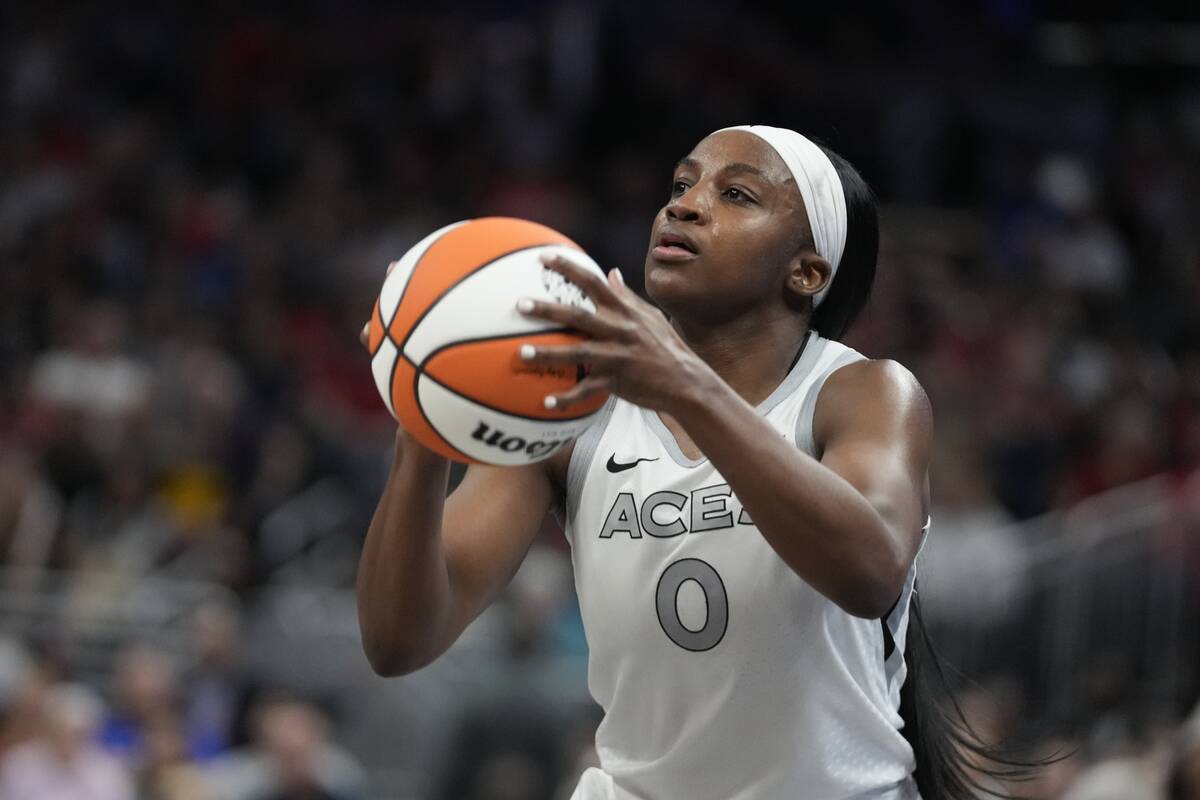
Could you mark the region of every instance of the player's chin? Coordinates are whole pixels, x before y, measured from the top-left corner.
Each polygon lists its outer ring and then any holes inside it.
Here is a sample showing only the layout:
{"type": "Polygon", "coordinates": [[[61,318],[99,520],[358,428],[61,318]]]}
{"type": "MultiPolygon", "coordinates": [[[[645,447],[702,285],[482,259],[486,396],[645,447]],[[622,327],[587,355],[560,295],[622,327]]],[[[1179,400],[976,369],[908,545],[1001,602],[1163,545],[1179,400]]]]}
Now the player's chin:
{"type": "Polygon", "coordinates": [[[703,282],[697,273],[679,269],[677,265],[661,264],[649,256],[646,260],[644,278],[646,292],[649,298],[665,311],[686,307],[697,300],[697,295],[703,294],[703,282]]]}
{"type": "Polygon", "coordinates": [[[649,254],[644,263],[644,279],[647,292],[653,294],[654,288],[665,283],[678,283],[678,276],[671,274],[675,271],[667,265],[661,264],[649,254]]]}

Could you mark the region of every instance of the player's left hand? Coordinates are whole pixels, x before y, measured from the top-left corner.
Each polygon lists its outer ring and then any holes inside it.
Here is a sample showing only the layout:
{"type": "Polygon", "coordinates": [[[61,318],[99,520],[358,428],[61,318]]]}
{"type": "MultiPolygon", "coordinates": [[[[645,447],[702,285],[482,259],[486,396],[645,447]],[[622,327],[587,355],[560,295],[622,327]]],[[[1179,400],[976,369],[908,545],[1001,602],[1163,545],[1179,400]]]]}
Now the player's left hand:
{"type": "Polygon", "coordinates": [[[611,270],[606,280],[559,255],[543,257],[543,263],[581,288],[595,304],[595,311],[568,305],[524,299],[518,303],[518,310],[525,315],[561,324],[587,334],[591,339],[573,345],[555,346],[521,345],[521,358],[532,363],[555,364],[581,364],[590,368],[589,374],[568,391],[546,396],[547,408],[567,408],[599,392],[608,391],[638,405],[667,412],[700,384],[699,378],[711,377],[711,370],[682,340],[662,312],[642,299],[624,283],[619,270],[611,270]]]}

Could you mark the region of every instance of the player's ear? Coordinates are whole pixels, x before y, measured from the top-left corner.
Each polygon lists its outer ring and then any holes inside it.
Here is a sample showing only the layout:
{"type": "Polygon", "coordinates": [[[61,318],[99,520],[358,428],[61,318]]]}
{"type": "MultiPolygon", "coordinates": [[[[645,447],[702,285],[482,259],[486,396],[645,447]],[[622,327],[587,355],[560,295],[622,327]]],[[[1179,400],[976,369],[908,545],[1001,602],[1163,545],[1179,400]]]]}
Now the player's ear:
{"type": "Polygon", "coordinates": [[[793,294],[803,296],[814,296],[826,286],[832,275],[833,271],[830,263],[810,250],[806,250],[795,257],[790,264],[787,279],[787,288],[793,294]]]}

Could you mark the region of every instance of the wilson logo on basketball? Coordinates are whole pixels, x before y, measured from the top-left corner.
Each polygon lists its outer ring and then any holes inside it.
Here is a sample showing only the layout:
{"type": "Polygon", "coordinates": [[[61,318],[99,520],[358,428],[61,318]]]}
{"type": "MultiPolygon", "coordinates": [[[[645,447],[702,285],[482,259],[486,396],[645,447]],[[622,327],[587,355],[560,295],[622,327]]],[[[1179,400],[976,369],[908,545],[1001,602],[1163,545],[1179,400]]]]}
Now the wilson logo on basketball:
{"type": "Polygon", "coordinates": [[[508,435],[503,430],[495,429],[480,420],[472,434],[472,439],[482,442],[486,446],[498,449],[506,453],[514,453],[522,451],[531,458],[547,455],[566,443],[569,439],[555,439],[547,441],[537,440],[530,442],[520,436],[508,435]]]}

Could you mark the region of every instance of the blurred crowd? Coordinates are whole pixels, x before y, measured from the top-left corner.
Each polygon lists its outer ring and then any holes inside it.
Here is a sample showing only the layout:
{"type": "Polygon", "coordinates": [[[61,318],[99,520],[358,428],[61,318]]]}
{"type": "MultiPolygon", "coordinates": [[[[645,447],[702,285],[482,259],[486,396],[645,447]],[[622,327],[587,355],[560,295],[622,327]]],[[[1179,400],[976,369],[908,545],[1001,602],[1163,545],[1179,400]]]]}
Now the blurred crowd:
{"type": "MultiPolygon", "coordinates": [[[[933,620],[986,623],[1010,599],[1003,584],[1027,543],[1007,527],[1148,477],[1165,475],[1185,503],[1200,491],[1200,298],[1200,226],[1195,224],[1200,172],[1200,99],[1195,73],[1152,51],[1137,57],[1064,62],[1028,3],[985,3],[949,10],[922,3],[811,10],[808,30],[707,4],[560,3],[391,5],[369,3],[215,4],[144,10],[131,6],[7,4],[0,12],[0,548],[6,593],[35,592],[46,571],[101,578],[107,592],[152,576],[224,586],[235,602],[222,610],[197,610],[195,644],[182,664],[144,642],[122,642],[107,674],[82,673],[50,629],[6,627],[0,651],[0,798],[347,800],[374,796],[355,757],[337,745],[332,712],[313,698],[279,691],[240,666],[230,633],[277,587],[347,589],[390,455],[393,424],[378,399],[357,336],[388,263],[429,230],[459,218],[492,214],[529,217],[562,229],[638,287],[651,216],[667,196],[671,165],[711,129],[750,121],[792,126],[822,139],[858,166],[883,201],[883,250],[874,298],[849,342],[871,356],[899,358],[926,386],[937,414],[934,529],[928,596],[933,620]]],[[[586,761],[591,713],[553,714],[552,694],[514,678],[449,726],[457,759],[423,790],[449,798],[551,798],[586,761]],[[522,729],[517,746],[494,739],[522,729]]],[[[1043,795],[1080,800],[1165,797],[1167,773],[1176,772],[1175,798],[1200,798],[1200,721],[1147,733],[1094,766],[1087,750],[1055,765],[1043,795]],[[1105,794],[1096,770],[1124,770],[1139,790],[1105,794]]],[[[530,651],[578,657],[583,647],[570,596],[565,545],[548,522],[520,602],[508,603],[502,659],[527,680],[530,651]]],[[[974,718],[986,729],[992,714],[981,700],[974,718]]],[[[1181,551],[1199,576],[1195,546],[1181,551]]]]}
{"type": "MultiPolygon", "coordinates": [[[[208,652],[193,674],[180,677],[164,654],[135,644],[120,654],[114,665],[115,684],[109,704],[94,687],[67,679],[46,660],[32,659],[12,642],[4,642],[0,654],[5,672],[4,725],[0,733],[0,796],[8,800],[111,800],[141,798],[164,800],[213,800],[220,797],[247,800],[347,800],[363,796],[364,775],[354,759],[329,740],[327,716],[314,704],[296,697],[263,694],[250,702],[252,685],[247,677],[227,668],[228,653],[208,652]]],[[[209,619],[205,625],[224,625],[209,619]]]]}

